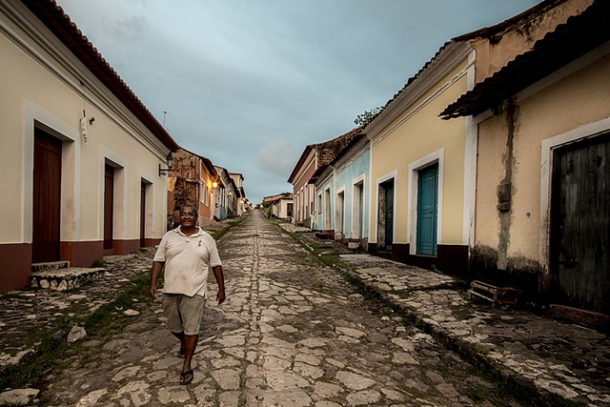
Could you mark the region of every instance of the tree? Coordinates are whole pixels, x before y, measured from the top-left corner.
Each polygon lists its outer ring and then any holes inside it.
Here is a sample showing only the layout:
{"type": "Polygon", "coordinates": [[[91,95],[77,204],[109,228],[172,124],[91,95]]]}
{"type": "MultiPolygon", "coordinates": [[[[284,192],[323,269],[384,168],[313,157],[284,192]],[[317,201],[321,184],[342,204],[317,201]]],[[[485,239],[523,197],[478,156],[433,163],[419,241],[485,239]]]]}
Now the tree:
{"type": "Polygon", "coordinates": [[[381,106],[368,110],[366,110],[362,113],[358,115],[354,121],[355,124],[361,126],[365,126],[367,125],[382,111],[383,107],[381,106]]]}

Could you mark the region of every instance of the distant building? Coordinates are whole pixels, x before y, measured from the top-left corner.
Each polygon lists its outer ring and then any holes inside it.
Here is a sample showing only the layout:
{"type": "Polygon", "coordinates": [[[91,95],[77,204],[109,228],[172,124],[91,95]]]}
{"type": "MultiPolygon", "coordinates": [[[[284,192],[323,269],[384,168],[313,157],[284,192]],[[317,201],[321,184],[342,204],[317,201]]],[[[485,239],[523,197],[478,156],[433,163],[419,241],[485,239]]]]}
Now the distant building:
{"type": "Polygon", "coordinates": [[[327,165],[320,167],[312,177],[316,187],[317,202],[314,229],[345,243],[354,248],[361,247],[366,250],[368,249],[369,213],[370,197],[369,193],[370,153],[369,141],[364,133],[360,133],[327,165]]]}
{"type": "Polygon", "coordinates": [[[201,226],[204,219],[209,220],[213,219],[214,204],[216,187],[218,185],[219,177],[214,166],[211,161],[207,158],[182,148],[181,148],[173,155],[174,161],[173,171],[168,173],[168,221],[171,226],[179,222],[179,211],[185,204],[194,205],[198,208],[199,220],[201,226]]]}
{"type": "Polygon", "coordinates": [[[353,140],[360,132],[362,128],[359,127],[331,140],[320,143],[307,145],[288,179],[289,183],[293,184],[294,204],[294,211],[293,222],[297,224],[306,224],[307,227],[312,227],[312,216],[316,215],[315,196],[315,185],[311,182],[311,178],[318,169],[332,161],[339,152],[353,140]]]}

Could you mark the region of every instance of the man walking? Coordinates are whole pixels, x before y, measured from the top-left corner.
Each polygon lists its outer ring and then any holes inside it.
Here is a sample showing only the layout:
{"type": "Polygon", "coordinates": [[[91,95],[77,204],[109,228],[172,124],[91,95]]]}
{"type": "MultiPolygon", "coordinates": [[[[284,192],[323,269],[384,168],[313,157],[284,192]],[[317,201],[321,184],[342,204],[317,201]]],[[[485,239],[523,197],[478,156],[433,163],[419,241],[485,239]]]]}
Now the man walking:
{"type": "Polygon", "coordinates": [[[223,303],[225,298],[224,276],[215,241],[209,234],[200,229],[197,225],[198,216],[196,207],[188,205],[182,208],[180,212],[180,226],[166,233],[163,237],[153,260],[149,293],[154,299],[157,291],[157,280],[165,264],[165,278],[163,292],[163,304],[168,328],[181,342],[179,355],[185,357],[180,378],[180,384],[186,385],[191,383],[194,377],[191,361],[197,344],[203,310],[207,293],[207,284],[209,268],[213,270],[218,286],[217,300],[219,305],[223,303]]]}

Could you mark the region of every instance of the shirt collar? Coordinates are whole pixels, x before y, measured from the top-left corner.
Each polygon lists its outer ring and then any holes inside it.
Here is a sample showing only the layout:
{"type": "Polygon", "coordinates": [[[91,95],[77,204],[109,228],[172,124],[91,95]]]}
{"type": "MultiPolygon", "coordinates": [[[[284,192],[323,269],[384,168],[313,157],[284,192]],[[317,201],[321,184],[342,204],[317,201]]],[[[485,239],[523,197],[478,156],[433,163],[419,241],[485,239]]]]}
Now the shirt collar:
{"type": "Polygon", "coordinates": [[[191,235],[189,236],[185,235],[181,230],[181,227],[179,226],[173,230],[175,232],[182,236],[189,237],[193,237],[198,236],[203,234],[203,230],[198,226],[197,227],[197,231],[191,235]]]}

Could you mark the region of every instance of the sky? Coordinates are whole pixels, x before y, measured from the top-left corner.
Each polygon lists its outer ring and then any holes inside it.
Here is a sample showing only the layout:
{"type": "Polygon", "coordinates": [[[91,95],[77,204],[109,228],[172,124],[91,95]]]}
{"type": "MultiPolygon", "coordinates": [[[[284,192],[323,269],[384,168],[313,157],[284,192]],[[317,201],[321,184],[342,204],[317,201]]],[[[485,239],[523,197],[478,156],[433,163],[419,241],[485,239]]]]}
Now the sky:
{"type": "Polygon", "coordinates": [[[243,174],[246,197],[253,203],[260,203],[263,197],[293,190],[287,180],[306,145],[334,138],[356,127],[354,120],[358,114],[385,104],[430,60],[442,45],[453,37],[498,23],[536,4],[533,0],[174,0],[56,0],[59,4],[180,146],[213,160],[215,165],[243,174]]]}

